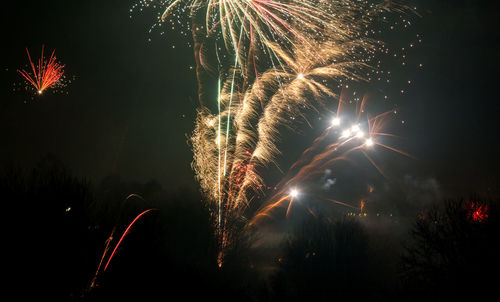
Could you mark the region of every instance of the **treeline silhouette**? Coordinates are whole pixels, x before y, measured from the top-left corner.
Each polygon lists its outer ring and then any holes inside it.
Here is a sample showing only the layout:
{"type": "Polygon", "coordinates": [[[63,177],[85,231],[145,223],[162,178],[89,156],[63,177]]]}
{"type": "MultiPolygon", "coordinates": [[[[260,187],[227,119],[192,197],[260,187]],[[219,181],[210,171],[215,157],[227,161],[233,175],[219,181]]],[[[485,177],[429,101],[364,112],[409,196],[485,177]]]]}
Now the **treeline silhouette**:
{"type": "Polygon", "coordinates": [[[278,260],[279,264],[277,272],[272,279],[275,298],[279,300],[305,301],[312,297],[320,301],[327,301],[333,298],[343,300],[357,300],[363,298],[379,298],[387,301],[387,295],[391,293],[386,287],[392,280],[382,279],[383,270],[378,264],[379,258],[369,242],[369,235],[361,223],[352,218],[347,218],[331,220],[327,217],[310,218],[310,219],[302,223],[284,243],[284,256],[278,260]]]}
{"type": "Polygon", "coordinates": [[[279,257],[269,260],[276,265],[272,274],[264,274],[254,260],[255,251],[252,245],[255,234],[242,234],[226,252],[222,268],[217,263],[218,247],[211,215],[198,193],[185,189],[167,193],[156,180],[145,183],[125,182],[117,176],[109,176],[98,185],[76,177],[55,156],[47,156],[30,171],[9,167],[0,176],[0,190],[2,197],[4,233],[3,244],[9,289],[17,300],[49,298],[64,301],[150,301],[160,299],[180,300],[213,299],[220,301],[363,301],[448,301],[465,297],[474,299],[487,296],[494,292],[499,264],[496,240],[498,233],[498,203],[477,197],[469,200],[450,200],[422,210],[415,218],[404,238],[391,228],[402,228],[397,224],[389,224],[385,231],[379,231],[355,217],[334,218],[323,216],[306,218],[283,238],[279,257]],[[101,268],[96,278],[96,271],[113,229],[112,249],[127,226],[138,214],[147,209],[154,209],[135,224],[118,249],[106,271],[101,268]]]}

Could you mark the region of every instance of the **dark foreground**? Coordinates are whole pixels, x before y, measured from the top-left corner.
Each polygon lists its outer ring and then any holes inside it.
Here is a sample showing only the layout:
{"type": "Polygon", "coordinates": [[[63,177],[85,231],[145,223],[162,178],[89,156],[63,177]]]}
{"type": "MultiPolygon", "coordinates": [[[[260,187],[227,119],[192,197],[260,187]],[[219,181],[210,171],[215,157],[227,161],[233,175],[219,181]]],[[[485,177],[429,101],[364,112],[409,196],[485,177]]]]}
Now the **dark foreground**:
{"type": "Polygon", "coordinates": [[[449,200],[420,210],[411,217],[409,224],[393,219],[367,221],[365,216],[324,217],[306,218],[284,235],[274,251],[253,245],[260,235],[242,236],[226,254],[222,268],[217,265],[217,246],[209,212],[195,193],[183,190],[173,193],[166,192],[154,181],[144,184],[122,182],[118,177],[109,177],[97,186],[74,177],[55,159],[47,158],[31,171],[25,172],[9,168],[0,178],[4,219],[2,247],[8,253],[4,258],[8,286],[5,293],[13,292],[17,300],[48,298],[72,301],[138,301],[214,299],[218,301],[358,301],[451,301],[457,298],[478,300],[494,294],[499,263],[497,241],[499,232],[498,203],[480,198],[449,200]],[[103,267],[127,226],[139,213],[151,208],[156,209],[143,215],[130,230],[104,271],[103,267]],[[107,252],[96,278],[96,273],[111,234],[107,252]],[[141,195],[127,198],[133,192],[141,195]]]}

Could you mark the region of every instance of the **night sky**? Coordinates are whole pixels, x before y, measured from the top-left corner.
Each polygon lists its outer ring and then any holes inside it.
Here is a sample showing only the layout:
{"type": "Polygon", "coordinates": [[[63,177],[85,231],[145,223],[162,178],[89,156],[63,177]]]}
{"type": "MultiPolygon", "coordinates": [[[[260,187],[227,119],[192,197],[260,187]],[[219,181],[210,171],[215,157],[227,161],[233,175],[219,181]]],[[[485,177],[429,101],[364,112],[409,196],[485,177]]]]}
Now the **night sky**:
{"type": "MultiPolygon", "coordinates": [[[[109,0],[65,1],[30,1],[18,0],[5,5],[2,21],[2,84],[0,102],[0,163],[2,167],[12,164],[30,168],[46,153],[56,154],[77,175],[99,182],[108,175],[120,175],[123,179],[143,182],[156,178],[167,190],[182,186],[197,187],[190,165],[192,153],[187,142],[193,127],[198,102],[195,72],[189,67],[194,66],[193,51],[188,45],[190,38],[171,31],[161,36],[158,32],[148,33],[154,16],[152,11],[129,13],[134,1],[109,0]],[[65,94],[47,93],[38,98],[25,91],[12,91],[23,81],[16,71],[27,63],[25,47],[36,57],[43,43],[49,51],[55,48],[58,59],[66,64],[66,75],[76,78],[64,90],[65,94]]],[[[500,143],[498,136],[498,52],[499,4],[495,1],[442,0],[438,1],[414,1],[422,17],[415,19],[411,32],[421,34],[423,40],[409,55],[409,65],[423,64],[423,68],[400,69],[401,76],[413,81],[401,96],[396,94],[392,100],[398,107],[405,122],[399,133],[404,139],[404,150],[414,155],[416,159],[401,158],[394,154],[383,157],[397,164],[392,177],[402,179],[405,175],[422,181],[433,179],[445,195],[461,196],[474,193],[499,195],[500,143]]]]}

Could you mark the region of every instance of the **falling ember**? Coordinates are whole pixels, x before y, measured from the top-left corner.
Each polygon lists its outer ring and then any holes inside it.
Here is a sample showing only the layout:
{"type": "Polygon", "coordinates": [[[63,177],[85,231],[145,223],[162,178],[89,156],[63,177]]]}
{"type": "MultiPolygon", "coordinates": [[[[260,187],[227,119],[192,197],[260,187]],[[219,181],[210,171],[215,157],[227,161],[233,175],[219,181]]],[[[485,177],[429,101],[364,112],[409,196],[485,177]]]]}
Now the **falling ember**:
{"type": "Polygon", "coordinates": [[[44,46],[42,45],[41,55],[38,61],[38,64],[35,65],[32,60],[28,49],[26,49],[31,69],[31,73],[23,69],[18,71],[36,90],[38,94],[42,94],[45,90],[53,86],[59,82],[64,73],[63,69],[65,65],[58,64],[56,61],[55,50],[52,53],[49,60],[44,60],[44,46]]]}
{"type": "Polygon", "coordinates": [[[223,255],[222,251],[221,250],[218,254],[217,261],[218,267],[221,268],[223,264],[224,253],[223,255]]]}

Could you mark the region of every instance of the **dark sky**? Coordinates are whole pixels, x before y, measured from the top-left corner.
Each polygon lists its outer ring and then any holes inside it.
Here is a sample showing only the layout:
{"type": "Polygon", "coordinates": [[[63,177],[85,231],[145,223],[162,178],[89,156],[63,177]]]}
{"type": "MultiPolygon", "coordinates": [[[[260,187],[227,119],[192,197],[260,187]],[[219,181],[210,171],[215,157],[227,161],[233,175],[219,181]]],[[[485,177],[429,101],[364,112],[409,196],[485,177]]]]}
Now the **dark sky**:
{"type": "MultiPolygon", "coordinates": [[[[117,174],[128,180],[145,181],[156,178],[166,189],[184,185],[195,186],[190,165],[192,155],[186,137],[192,132],[197,105],[195,73],[188,68],[194,64],[192,48],[186,46],[189,39],[171,32],[167,35],[147,34],[154,17],[151,12],[133,14],[132,20],[129,11],[134,1],[106,0],[66,1],[31,1],[17,0],[4,7],[2,22],[2,82],[0,106],[0,164],[16,163],[26,167],[32,166],[45,154],[54,153],[77,174],[98,182],[107,175],[117,174]],[[23,83],[15,71],[26,63],[25,46],[37,57],[42,43],[50,50],[56,48],[57,57],[66,64],[66,73],[77,78],[65,90],[69,95],[48,93],[33,100],[27,92],[13,91],[13,83],[23,83]]],[[[498,61],[498,13],[500,6],[496,1],[427,0],[415,2],[423,17],[415,19],[413,30],[422,34],[424,40],[410,55],[410,62],[422,62],[424,70],[408,69],[405,75],[413,81],[407,92],[396,100],[403,112],[405,149],[417,158],[399,163],[398,171],[421,179],[434,178],[446,193],[458,195],[473,192],[498,194],[500,170],[498,157],[500,150],[497,101],[498,61]]]]}

